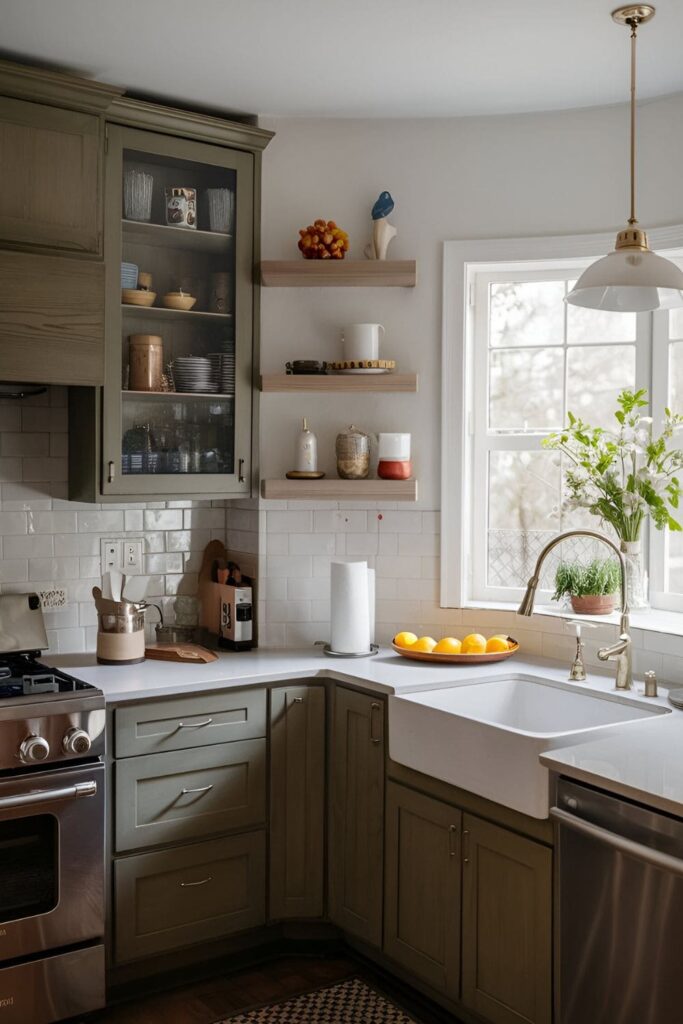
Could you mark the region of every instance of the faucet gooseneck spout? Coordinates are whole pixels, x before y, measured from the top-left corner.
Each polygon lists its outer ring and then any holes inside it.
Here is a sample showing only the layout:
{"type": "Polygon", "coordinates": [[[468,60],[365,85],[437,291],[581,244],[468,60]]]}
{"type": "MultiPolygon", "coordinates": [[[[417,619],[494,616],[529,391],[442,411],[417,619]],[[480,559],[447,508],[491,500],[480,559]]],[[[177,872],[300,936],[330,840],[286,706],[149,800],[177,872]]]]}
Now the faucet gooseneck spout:
{"type": "Polygon", "coordinates": [[[539,584],[541,568],[546,558],[553,549],[563,541],[571,537],[582,536],[598,540],[613,549],[619,559],[621,571],[621,605],[620,636],[614,643],[598,650],[598,658],[602,661],[615,661],[617,666],[616,685],[617,689],[631,689],[633,684],[632,673],[632,643],[630,635],[629,605],[627,596],[626,567],[624,556],[620,549],[609,537],[596,531],[577,529],[559,534],[548,543],[539,554],[533,573],[527,584],[526,591],[518,609],[517,615],[529,617],[533,614],[536,592],[539,584]]]}

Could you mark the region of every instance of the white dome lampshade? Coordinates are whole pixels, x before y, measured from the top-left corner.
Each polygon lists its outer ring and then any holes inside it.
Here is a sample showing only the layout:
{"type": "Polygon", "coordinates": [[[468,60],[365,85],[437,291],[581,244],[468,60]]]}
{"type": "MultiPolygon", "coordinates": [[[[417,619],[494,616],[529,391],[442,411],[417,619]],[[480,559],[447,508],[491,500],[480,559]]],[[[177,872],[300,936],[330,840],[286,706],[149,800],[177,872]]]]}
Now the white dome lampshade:
{"type": "Polygon", "coordinates": [[[643,312],[668,309],[683,306],[683,270],[671,261],[650,251],[645,232],[632,227],[618,234],[615,250],[589,266],[579,278],[566,300],[569,304],[594,309],[621,312],[643,312]]]}
{"type": "Polygon", "coordinates": [[[650,251],[646,233],[638,227],[635,208],[636,128],[636,45],[638,28],[652,19],[656,10],[651,4],[630,4],[613,10],[611,17],[617,24],[629,27],[631,40],[630,179],[630,215],[627,228],[618,233],[614,251],[590,265],[579,278],[571,292],[566,296],[566,302],[580,307],[619,312],[644,312],[669,309],[683,306],[683,270],[674,263],[650,251]]]}

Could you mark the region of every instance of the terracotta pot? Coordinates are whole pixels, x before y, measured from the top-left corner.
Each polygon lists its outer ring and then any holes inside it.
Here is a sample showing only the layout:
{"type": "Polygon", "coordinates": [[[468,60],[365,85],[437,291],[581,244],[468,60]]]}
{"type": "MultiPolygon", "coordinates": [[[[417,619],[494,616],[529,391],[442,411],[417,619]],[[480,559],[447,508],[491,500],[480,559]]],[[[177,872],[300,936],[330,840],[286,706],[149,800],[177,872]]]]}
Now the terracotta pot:
{"type": "Polygon", "coordinates": [[[599,595],[571,596],[571,603],[573,611],[578,614],[595,615],[605,615],[613,612],[615,605],[615,598],[613,594],[608,595],[599,595]]]}

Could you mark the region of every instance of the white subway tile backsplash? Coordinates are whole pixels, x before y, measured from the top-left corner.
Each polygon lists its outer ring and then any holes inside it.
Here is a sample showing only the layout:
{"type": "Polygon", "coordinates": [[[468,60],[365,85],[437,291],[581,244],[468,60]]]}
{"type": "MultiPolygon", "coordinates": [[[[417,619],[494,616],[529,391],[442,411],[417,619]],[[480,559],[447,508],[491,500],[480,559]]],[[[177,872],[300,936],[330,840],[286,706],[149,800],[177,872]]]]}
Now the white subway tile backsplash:
{"type": "Polygon", "coordinates": [[[145,567],[145,572],[150,575],[157,574],[181,574],[184,570],[183,554],[180,552],[173,553],[157,554],[149,554],[144,557],[145,567]]]}
{"type": "Polygon", "coordinates": [[[289,533],[289,551],[290,555],[297,555],[301,554],[308,555],[328,554],[332,555],[336,555],[336,541],[335,534],[319,533],[289,533]]]}
{"type": "Polygon", "coordinates": [[[181,510],[155,509],[148,508],[143,515],[144,531],[176,531],[183,529],[183,517],[185,513],[181,510]]]}
{"type": "Polygon", "coordinates": [[[27,513],[21,511],[5,512],[0,513],[0,535],[4,535],[26,534],[28,529],[27,513]]]}
{"type": "Polygon", "coordinates": [[[133,510],[124,510],[124,530],[127,532],[132,532],[141,533],[143,530],[143,512],[140,508],[133,510]]]}
{"type": "Polygon", "coordinates": [[[22,481],[22,459],[19,457],[0,457],[0,483],[18,481],[22,481]]]}
{"type": "Polygon", "coordinates": [[[67,463],[67,458],[39,457],[41,458],[23,458],[23,480],[27,482],[38,481],[43,482],[66,481],[68,476],[67,463]]]}
{"type": "Polygon", "coordinates": [[[102,533],[106,534],[121,533],[124,531],[124,515],[123,511],[95,511],[91,512],[80,512],[76,513],[79,532],[102,533]]]}
{"type": "Polygon", "coordinates": [[[280,533],[301,532],[310,532],[312,529],[312,512],[303,510],[298,512],[290,511],[270,511],[266,512],[268,532],[280,533]]]}
{"type": "Polygon", "coordinates": [[[8,431],[0,433],[0,453],[4,456],[48,456],[50,433],[20,432],[13,432],[8,431]]]}
{"type": "MultiPolygon", "coordinates": [[[[37,534],[77,533],[77,513],[64,511],[33,511],[28,514],[28,532],[37,534]]],[[[0,532],[7,532],[3,528],[0,521],[0,532]]]]}
{"type": "Polygon", "coordinates": [[[45,580],[62,581],[79,578],[79,559],[71,557],[55,557],[51,558],[29,558],[29,577],[30,581],[45,580]]]}
{"type": "MultiPolygon", "coordinates": [[[[183,511],[183,525],[185,529],[225,529],[225,508],[190,508],[183,511]]],[[[164,529],[174,529],[177,527],[168,526],[164,529]]]]}

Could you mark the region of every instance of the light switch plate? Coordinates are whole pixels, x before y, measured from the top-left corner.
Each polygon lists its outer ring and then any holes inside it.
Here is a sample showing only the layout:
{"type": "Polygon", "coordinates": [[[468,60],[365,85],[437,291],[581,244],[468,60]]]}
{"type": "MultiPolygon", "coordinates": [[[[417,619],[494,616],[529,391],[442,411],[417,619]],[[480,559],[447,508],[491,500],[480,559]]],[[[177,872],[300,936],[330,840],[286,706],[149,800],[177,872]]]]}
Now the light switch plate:
{"type": "Polygon", "coordinates": [[[101,539],[101,570],[103,575],[112,570],[117,570],[127,575],[138,575],[143,573],[143,538],[127,538],[101,539]]]}

